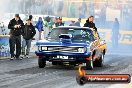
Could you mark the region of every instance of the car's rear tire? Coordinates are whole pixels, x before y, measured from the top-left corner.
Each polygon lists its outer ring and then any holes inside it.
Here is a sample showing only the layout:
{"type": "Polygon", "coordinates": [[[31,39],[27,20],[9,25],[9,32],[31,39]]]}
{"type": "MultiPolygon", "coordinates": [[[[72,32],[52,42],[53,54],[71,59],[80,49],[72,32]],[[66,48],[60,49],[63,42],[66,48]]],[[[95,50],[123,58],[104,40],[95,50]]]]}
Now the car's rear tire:
{"type": "Polygon", "coordinates": [[[46,60],[44,58],[40,58],[39,56],[38,61],[39,68],[44,68],[46,65],[46,60]]]}
{"type": "Polygon", "coordinates": [[[87,60],[86,63],[86,69],[91,70],[93,69],[93,60],[87,60]]]}
{"type": "Polygon", "coordinates": [[[104,63],[104,54],[102,54],[99,59],[100,60],[95,60],[94,62],[94,66],[99,67],[103,67],[104,63]]]}

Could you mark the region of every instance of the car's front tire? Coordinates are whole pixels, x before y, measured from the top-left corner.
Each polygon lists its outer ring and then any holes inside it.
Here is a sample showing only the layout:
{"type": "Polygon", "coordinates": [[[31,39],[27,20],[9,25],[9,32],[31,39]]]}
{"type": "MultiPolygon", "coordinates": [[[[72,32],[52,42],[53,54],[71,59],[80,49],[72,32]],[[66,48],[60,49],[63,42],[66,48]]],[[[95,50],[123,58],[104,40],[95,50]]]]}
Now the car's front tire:
{"type": "Polygon", "coordinates": [[[94,62],[94,66],[99,67],[103,67],[104,63],[104,54],[102,54],[99,59],[100,60],[95,60],[94,62]]]}
{"type": "Polygon", "coordinates": [[[93,69],[93,60],[87,60],[86,63],[86,69],[91,70],[93,69]]]}
{"type": "Polygon", "coordinates": [[[39,69],[40,68],[44,68],[46,65],[46,60],[43,58],[39,57],[38,60],[39,69]]]}

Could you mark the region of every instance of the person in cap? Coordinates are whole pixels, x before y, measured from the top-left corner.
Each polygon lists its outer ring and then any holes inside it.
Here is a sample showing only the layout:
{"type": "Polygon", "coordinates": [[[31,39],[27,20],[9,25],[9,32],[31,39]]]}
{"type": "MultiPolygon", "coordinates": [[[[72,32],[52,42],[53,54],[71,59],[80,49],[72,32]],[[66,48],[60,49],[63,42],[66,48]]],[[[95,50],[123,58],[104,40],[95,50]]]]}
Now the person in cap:
{"type": "Polygon", "coordinates": [[[25,24],[23,29],[22,32],[23,39],[22,44],[22,57],[20,58],[25,58],[23,57],[29,58],[29,56],[28,56],[30,51],[31,43],[32,40],[36,33],[35,27],[33,26],[30,19],[28,19],[27,21],[26,19],[26,24],[25,24]],[[26,47],[26,52],[25,50],[26,47]]]}
{"type": "Polygon", "coordinates": [[[62,21],[62,17],[60,17],[57,19],[57,23],[55,23],[56,28],[57,27],[60,26],[64,26],[64,23],[62,21]]]}
{"type": "Polygon", "coordinates": [[[8,29],[10,29],[10,36],[9,40],[10,50],[11,58],[9,59],[13,60],[14,58],[19,59],[19,57],[21,53],[21,32],[23,29],[24,24],[22,20],[20,19],[19,14],[15,14],[15,18],[14,18],[11,20],[10,21],[8,25],[8,29]],[[14,51],[16,51],[16,54],[14,54],[14,51]]]}

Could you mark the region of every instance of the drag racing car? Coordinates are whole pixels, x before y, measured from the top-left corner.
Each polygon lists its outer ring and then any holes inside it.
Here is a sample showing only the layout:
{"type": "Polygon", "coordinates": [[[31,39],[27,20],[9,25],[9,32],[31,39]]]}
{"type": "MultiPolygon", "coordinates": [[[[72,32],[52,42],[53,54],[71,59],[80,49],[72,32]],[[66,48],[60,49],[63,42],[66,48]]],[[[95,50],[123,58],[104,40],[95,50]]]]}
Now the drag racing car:
{"type": "Polygon", "coordinates": [[[76,66],[80,64],[84,64],[87,69],[93,69],[95,65],[96,66],[101,67],[103,66],[104,56],[106,52],[106,45],[105,41],[101,39],[97,32],[97,36],[95,36],[95,32],[89,28],[87,27],[80,27],[68,26],[66,27],[61,27],[53,28],[46,39],[47,40],[41,40],[36,43],[38,50],[36,51],[35,52],[38,57],[38,64],[40,68],[44,68],[46,65],[46,63],[47,61],[52,62],[52,65],[58,65],[67,64],[71,65],[76,66]]]}

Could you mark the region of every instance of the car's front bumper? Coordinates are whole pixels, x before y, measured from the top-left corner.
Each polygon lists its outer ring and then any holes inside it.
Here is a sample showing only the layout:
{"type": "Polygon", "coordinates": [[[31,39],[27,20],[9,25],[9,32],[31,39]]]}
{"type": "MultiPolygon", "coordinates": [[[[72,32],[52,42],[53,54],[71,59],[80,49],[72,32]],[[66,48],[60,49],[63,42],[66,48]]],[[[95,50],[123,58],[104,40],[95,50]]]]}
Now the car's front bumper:
{"type": "Polygon", "coordinates": [[[38,56],[56,56],[57,55],[64,56],[77,57],[87,57],[91,56],[91,52],[85,53],[73,53],[69,52],[71,53],[67,52],[45,52],[37,51],[34,53],[38,56]]]}
{"type": "Polygon", "coordinates": [[[71,52],[69,53],[68,52],[39,52],[39,51],[34,52],[36,53],[36,55],[41,57],[49,57],[49,58],[45,58],[47,61],[63,61],[63,62],[66,62],[69,61],[69,62],[72,62],[73,61],[74,62],[74,61],[83,61],[86,60],[86,58],[90,57],[91,56],[91,52],[88,53],[71,53],[71,52]],[[62,59],[62,58],[52,58],[52,57],[56,57],[56,56],[68,56],[69,58],[68,59],[62,59]],[[50,58],[51,57],[51,58],[50,58]]]}

